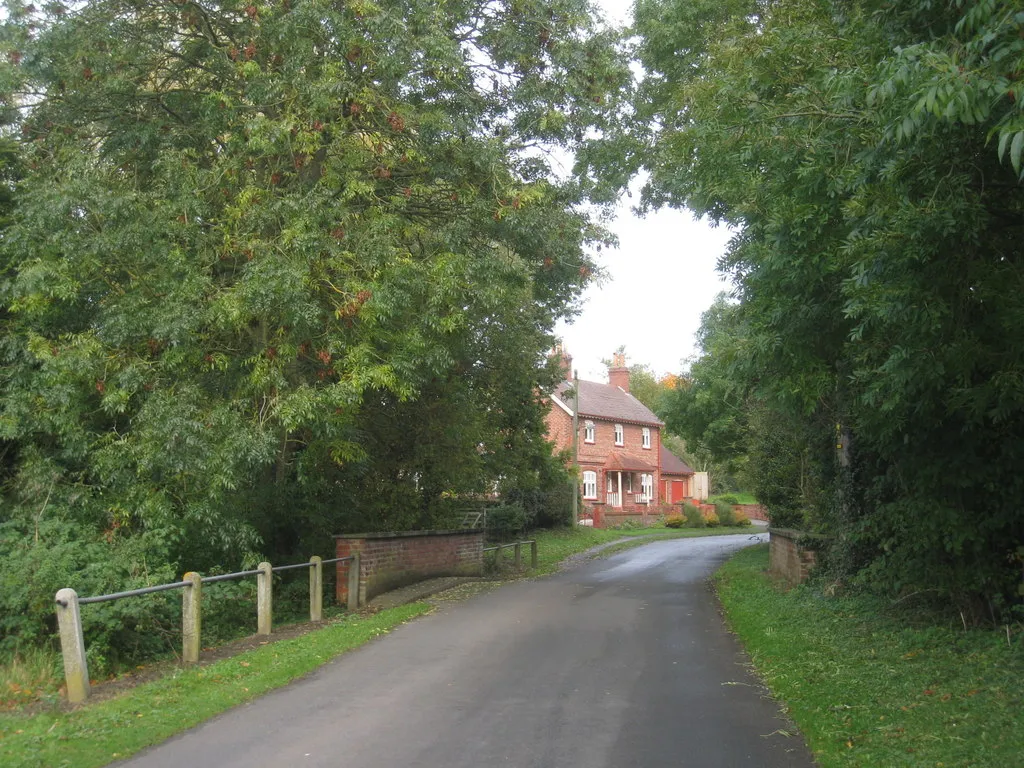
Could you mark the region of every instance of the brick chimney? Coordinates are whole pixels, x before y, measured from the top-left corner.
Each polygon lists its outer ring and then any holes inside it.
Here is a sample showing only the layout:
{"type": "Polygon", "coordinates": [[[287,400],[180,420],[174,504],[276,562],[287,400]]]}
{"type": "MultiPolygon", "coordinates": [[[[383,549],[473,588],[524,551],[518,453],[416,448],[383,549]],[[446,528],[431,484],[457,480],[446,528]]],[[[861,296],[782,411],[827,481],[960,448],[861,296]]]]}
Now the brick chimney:
{"type": "Polygon", "coordinates": [[[612,386],[618,387],[628,393],[629,391],[629,370],[625,364],[625,355],[621,353],[615,353],[613,356],[612,366],[608,370],[609,384],[612,386]]]}
{"type": "Polygon", "coordinates": [[[564,379],[569,382],[573,381],[572,357],[565,349],[562,343],[558,343],[555,347],[553,355],[557,360],[564,379]]]}

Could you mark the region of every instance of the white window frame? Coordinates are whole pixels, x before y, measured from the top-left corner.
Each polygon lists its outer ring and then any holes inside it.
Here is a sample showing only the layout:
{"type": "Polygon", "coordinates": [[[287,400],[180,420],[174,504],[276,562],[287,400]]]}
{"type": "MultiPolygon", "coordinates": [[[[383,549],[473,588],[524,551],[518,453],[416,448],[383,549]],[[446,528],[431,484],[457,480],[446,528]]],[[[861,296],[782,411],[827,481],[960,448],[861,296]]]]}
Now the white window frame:
{"type": "Polygon", "coordinates": [[[582,473],[583,499],[597,499],[597,472],[588,470],[582,473]]]}
{"type": "Polygon", "coordinates": [[[584,442],[591,444],[595,443],[595,425],[593,421],[587,420],[584,424],[584,442]]]}
{"type": "Polygon", "coordinates": [[[624,428],[622,424],[615,424],[614,426],[615,446],[624,446],[624,428]]]}
{"type": "Polygon", "coordinates": [[[644,473],[641,476],[641,495],[645,501],[649,501],[653,499],[653,493],[654,479],[652,474],[644,473]]]}
{"type": "Polygon", "coordinates": [[[651,431],[649,427],[642,427],[642,447],[645,449],[651,449],[651,431]]]}
{"type": "Polygon", "coordinates": [[[626,473],[626,492],[632,494],[633,492],[633,485],[632,481],[633,477],[633,472],[628,472],[630,473],[626,473]]]}

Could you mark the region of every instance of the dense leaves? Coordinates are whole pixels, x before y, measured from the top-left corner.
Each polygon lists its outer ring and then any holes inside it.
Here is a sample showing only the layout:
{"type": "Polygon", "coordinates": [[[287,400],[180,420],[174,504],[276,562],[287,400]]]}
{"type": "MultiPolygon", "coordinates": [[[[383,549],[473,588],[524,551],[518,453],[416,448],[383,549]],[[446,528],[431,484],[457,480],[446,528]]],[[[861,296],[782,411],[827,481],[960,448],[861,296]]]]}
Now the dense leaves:
{"type": "Polygon", "coordinates": [[[602,123],[627,75],[610,33],[597,26],[584,0],[374,4],[300,0],[267,3],[115,0],[34,6],[11,0],[1,42],[7,132],[25,169],[0,249],[0,445],[3,473],[0,554],[27,549],[40,560],[65,544],[77,554],[24,595],[3,589],[2,612],[34,628],[3,627],[0,633],[41,634],[44,612],[25,609],[65,585],[91,593],[164,578],[167,573],[273,557],[326,555],[330,534],[357,528],[402,528],[434,523],[443,499],[471,497],[501,485],[529,489],[562,482],[543,441],[538,392],[552,374],[542,365],[555,320],[567,316],[594,269],[585,248],[603,236],[582,211],[580,191],[552,173],[551,148],[574,146],[602,123]]]}
{"type": "MultiPolygon", "coordinates": [[[[688,397],[751,403],[747,427],[771,449],[765,456],[813,461],[809,473],[776,466],[782,497],[799,500],[813,523],[837,536],[835,559],[843,572],[895,590],[929,589],[988,610],[1015,594],[1020,577],[1014,554],[1024,539],[1019,467],[1024,449],[1024,352],[1018,329],[1024,321],[1022,247],[1024,240],[1024,189],[1021,185],[1023,11],[1014,2],[866,2],[642,0],[636,13],[641,55],[647,74],[637,112],[643,159],[652,175],[645,195],[649,203],[683,205],[738,228],[723,265],[737,285],[742,325],[728,346],[741,350],[730,364],[700,362],[723,373],[688,397]],[[793,483],[804,478],[816,486],[793,494],[793,483]]],[[[724,410],[720,406],[701,433],[714,440],[724,410]]]]}

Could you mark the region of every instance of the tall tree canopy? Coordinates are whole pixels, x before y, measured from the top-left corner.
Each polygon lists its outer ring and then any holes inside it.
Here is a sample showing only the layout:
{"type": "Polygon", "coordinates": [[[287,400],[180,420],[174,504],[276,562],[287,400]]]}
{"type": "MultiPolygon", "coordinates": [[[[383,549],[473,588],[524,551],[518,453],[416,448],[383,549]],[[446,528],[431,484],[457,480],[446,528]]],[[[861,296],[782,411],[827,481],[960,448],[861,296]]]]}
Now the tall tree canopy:
{"type": "Polygon", "coordinates": [[[572,148],[602,124],[629,75],[611,33],[598,24],[585,0],[364,1],[108,0],[30,4],[9,0],[0,45],[5,134],[16,139],[25,170],[0,246],[0,442],[3,463],[0,553],[47,549],[65,558],[59,568],[7,593],[5,616],[69,583],[92,590],[184,567],[200,568],[355,526],[403,527],[423,522],[436,498],[489,489],[496,479],[532,484],[551,471],[536,400],[553,323],[568,314],[594,269],[585,248],[603,235],[584,214],[580,189],[552,173],[552,147],[572,148]],[[88,569],[97,560],[116,562],[98,584],[88,569]]]}
{"type": "Polygon", "coordinates": [[[1024,320],[1024,225],[1022,76],[1024,13],[1016,2],[821,2],[817,0],[640,0],[637,10],[640,56],[647,71],[636,110],[640,148],[636,161],[652,174],[644,195],[648,204],[682,205],[738,229],[722,265],[736,282],[743,323],[743,355],[730,370],[738,395],[753,395],[791,435],[810,433],[821,491],[807,510],[816,524],[838,536],[832,559],[843,571],[895,589],[928,588],[989,607],[1016,593],[1024,522],[1018,508],[1024,488],[1019,468],[1024,455],[1024,344],[1018,330],[1024,320]]]}

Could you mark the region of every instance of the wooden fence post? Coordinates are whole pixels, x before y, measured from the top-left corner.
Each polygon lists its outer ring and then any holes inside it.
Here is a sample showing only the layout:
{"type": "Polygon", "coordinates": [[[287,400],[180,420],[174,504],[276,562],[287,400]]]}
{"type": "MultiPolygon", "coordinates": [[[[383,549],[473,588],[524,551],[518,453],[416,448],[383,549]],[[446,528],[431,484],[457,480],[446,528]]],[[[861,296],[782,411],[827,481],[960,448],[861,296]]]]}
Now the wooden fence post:
{"type": "Polygon", "coordinates": [[[74,589],[65,588],[58,591],[55,596],[56,608],[66,681],[68,701],[72,703],[80,703],[89,696],[89,679],[78,597],[74,589]]]}
{"type": "Polygon", "coordinates": [[[182,658],[184,663],[190,664],[198,662],[201,644],[201,577],[199,573],[189,572],[184,575],[183,580],[192,583],[183,589],[182,616],[182,635],[183,649],[182,658]]]}
{"type": "Polygon", "coordinates": [[[517,541],[514,545],[514,565],[517,570],[521,568],[522,563],[521,552],[521,543],[517,541]]]}
{"type": "Polygon", "coordinates": [[[351,555],[352,559],[349,561],[348,578],[347,609],[354,610],[358,608],[360,603],[359,589],[360,585],[360,553],[356,552],[351,555]]]}
{"type": "Polygon", "coordinates": [[[318,622],[322,620],[322,605],[323,597],[322,574],[322,558],[314,555],[310,559],[309,577],[310,599],[310,621],[314,622],[318,622]]]}
{"type": "Polygon", "coordinates": [[[538,544],[536,540],[531,542],[531,568],[535,570],[538,566],[538,544]]]}
{"type": "Polygon", "coordinates": [[[272,567],[270,563],[263,561],[256,567],[260,572],[257,576],[257,584],[258,588],[257,597],[258,622],[257,634],[264,635],[270,635],[272,631],[272,567]]]}

